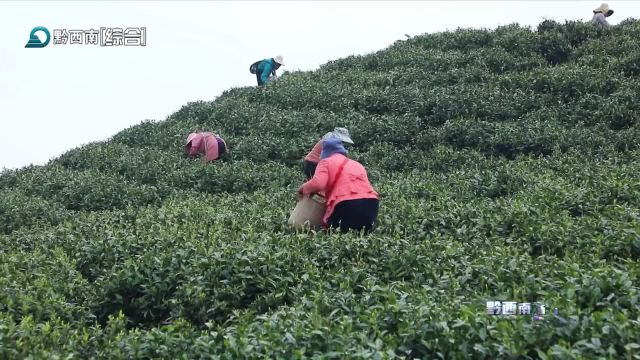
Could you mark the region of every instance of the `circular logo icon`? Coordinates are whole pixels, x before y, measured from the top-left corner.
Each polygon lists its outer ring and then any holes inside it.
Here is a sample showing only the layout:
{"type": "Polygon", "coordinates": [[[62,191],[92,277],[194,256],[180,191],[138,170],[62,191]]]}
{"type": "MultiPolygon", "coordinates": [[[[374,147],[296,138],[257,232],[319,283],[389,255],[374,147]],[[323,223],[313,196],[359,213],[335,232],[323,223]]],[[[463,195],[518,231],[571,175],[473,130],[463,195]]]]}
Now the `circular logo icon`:
{"type": "Polygon", "coordinates": [[[29,40],[25,46],[25,48],[42,48],[46,46],[49,42],[50,40],[50,33],[47,28],[40,26],[36,27],[34,27],[31,31],[29,40]],[[46,36],[46,41],[45,39],[44,43],[36,36],[36,32],[37,32],[40,31],[44,32],[46,36]]]}

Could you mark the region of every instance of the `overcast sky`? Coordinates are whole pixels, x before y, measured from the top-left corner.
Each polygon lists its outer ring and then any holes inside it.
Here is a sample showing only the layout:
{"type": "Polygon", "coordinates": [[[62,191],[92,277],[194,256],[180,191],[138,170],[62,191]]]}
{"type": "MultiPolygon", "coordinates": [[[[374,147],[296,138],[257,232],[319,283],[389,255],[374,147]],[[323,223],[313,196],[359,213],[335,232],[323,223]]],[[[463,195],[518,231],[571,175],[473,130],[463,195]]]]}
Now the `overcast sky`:
{"type": "MultiPolygon", "coordinates": [[[[559,20],[589,20],[600,1],[407,1],[292,1],[276,2],[224,1],[56,2],[0,1],[0,154],[0,169],[21,167],[30,164],[43,164],[68,150],[89,142],[107,139],[121,130],[146,119],[162,120],[188,102],[199,100],[212,100],[227,88],[242,86],[255,86],[255,76],[248,72],[249,65],[256,60],[281,54],[288,70],[311,70],[328,61],[354,54],[364,54],[384,48],[408,35],[438,32],[459,27],[490,28],[516,22],[534,27],[545,18],[559,20]],[[91,45],[50,45],[37,49],[24,48],[34,26],[44,26],[53,34],[53,29],[88,30],[103,27],[147,27],[147,43],[145,47],[103,47],[91,45]]],[[[640,1],[610,1],[609,6],[616,11],[609,21],[615,24],[629,17],[640,18],[640,1]]]]}

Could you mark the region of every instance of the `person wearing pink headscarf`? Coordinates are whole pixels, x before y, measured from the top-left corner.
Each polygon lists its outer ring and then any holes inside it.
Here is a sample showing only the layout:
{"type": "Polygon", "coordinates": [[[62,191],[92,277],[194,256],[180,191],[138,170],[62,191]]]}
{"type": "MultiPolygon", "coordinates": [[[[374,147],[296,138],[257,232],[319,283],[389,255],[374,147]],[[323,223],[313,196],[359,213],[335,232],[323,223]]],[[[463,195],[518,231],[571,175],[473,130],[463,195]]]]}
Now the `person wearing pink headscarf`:
{"type": "Polygon", "coordinates": [[[198,133],[192,133],[188,135],[185,147],[185,154],[191,158],[194,158],[201,154],[204,154],[203,161],[205,163],[218,159],[229,150],[224,140],[216,134],[209,132],[200,132],[198,133]]]}

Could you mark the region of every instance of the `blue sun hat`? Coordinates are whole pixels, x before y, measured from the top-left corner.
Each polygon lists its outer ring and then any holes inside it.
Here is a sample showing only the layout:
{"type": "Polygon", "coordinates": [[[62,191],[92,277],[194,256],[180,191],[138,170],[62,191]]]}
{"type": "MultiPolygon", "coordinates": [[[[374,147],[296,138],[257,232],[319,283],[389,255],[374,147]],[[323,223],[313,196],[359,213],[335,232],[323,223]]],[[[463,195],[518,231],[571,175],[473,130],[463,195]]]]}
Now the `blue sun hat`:
{"type": "Polygon", "coordinates": [[[348,153],[343,144],[341,139],[331,137],[323,140],[323,146],[321,154],[319,159],[325,159],[336,153],[339,153],[345,155],[348,153]]]}

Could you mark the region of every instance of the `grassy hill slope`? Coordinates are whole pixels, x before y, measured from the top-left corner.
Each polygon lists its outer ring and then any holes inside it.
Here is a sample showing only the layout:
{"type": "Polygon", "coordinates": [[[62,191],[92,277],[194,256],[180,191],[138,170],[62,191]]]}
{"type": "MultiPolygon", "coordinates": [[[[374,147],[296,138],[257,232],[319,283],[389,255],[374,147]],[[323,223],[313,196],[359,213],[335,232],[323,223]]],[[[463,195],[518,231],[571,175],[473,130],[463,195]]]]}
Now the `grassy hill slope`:
{"type": "Polygon", "coordinates": [[[111,139],[74,149],[45,165],[2,172],[0,182],[0,358],[96,357],[101,358],[523,358],[640,358],[640,210],[640,102],[640,21],[628,20],[609,30],[578,22],[543,22],[534,30],[512,25],[491,31],[466,29],[410,38],[375,53],[332,61],[311,72],[289,72],[269,86],[231,89],[212,102],[192,102],[162,122],[144,122],[120,132],[111,139]],[[367,167],[373,184],[382,196],[378,230],[369,236],[291,234],[285,222],[295,203],[295,191],[303,180],[299,162],[321,135],[337,126],[348,127],[355,142],[349,154],[367,167]],[[218,131],[230,145],[231,156],[208,166],[182,156],[182,145],[189,131],[218,131]],[[485,316],[485,300],[541,301],[565,318],[533,322],[527,317],[508,319],[485,316]]]}

